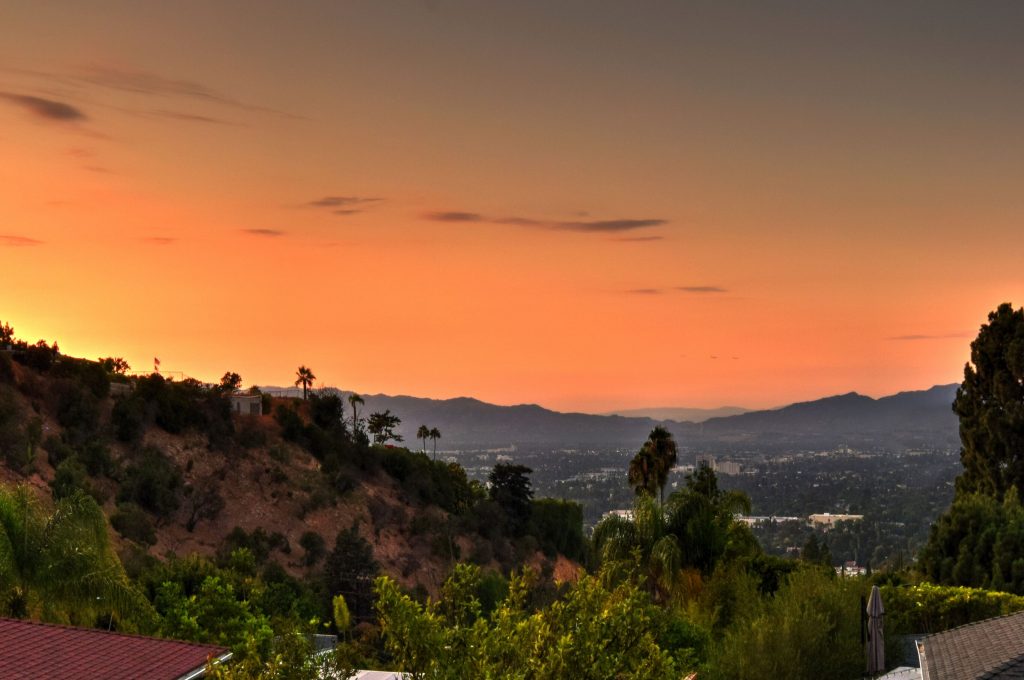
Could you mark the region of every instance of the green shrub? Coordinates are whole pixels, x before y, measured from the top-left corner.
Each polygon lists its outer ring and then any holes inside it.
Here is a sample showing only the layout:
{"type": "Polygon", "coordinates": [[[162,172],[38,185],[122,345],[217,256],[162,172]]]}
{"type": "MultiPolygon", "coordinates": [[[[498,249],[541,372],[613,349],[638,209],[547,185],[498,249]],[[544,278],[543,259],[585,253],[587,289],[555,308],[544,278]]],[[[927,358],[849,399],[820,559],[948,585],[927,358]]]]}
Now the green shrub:
{"type": "Polygon", "coordinates": [[[299,542],[300,546],[304,551],[303,564],[307,567],[313,566],[325,557],[327,552],[326,547],[326,542],[320,534],[311,530],[303,533],[299,542]]]}
{"type": "Polygon", "coordinates": [[[75,449],[61,438],[56,436],[50,435],[43,443],[43,447],[47,452],[48,461],[51,466],[56,469],[62,462],[76,454],[75,449]]]}
{"type": "Polygon", "coordinates": [[[142,399],[133,396],[116,399],[111,414],[111,421],[114,433],[117,439],[124,442],[136,442],[140,440],[145,430],[146,416],[146,402],[142,399]]]}
{"type": "Polygon", "coordinates": [[[56,467],[54,479],[50,483],[52,496],[56,500],[73,496],[79,490],[91,496],[101,503],[105,500],[104,495],[94,488],[90,482],[85,466],[81,463],[76,455],[71,455],[56,467]]]}
{"type": "Polygon", "coordinates": [[[171,460],[157,448],[149,446],[142,450],[126,469],[118,497],[118,501],[133,502],[155,514],[158,518],[165,519],[180,507],[180,492],[183,482],[181,473],[171,460]]]}
{"type": "Polygon", "coordinates": [[[148,514],[140,507],[133,503],[122,503],[118,505],[117,510],[110,518],[111,525],[125,538],[141,545],[150,546],[157,542],[155,528],[148,514]]]}
{"type": "Polygon", "coordinates": [[[881,586],[881,593],[886,612],[886,625],[891,631],[903,633],[935,633],[984,619],[1024,610],[1024,597],[1009,593],[973,588],[922,583],[918,585],[902,586],[881,586]]]}

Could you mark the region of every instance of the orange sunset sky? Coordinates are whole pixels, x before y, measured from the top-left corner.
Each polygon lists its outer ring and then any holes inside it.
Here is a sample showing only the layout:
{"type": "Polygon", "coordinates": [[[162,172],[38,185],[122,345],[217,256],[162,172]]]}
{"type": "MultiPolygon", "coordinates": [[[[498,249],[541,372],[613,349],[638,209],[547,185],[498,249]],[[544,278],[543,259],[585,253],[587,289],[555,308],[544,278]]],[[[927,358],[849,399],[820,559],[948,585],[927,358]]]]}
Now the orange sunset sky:
{"type": "Polygon", "coordinates": [[[345,1],[9,1],[0,5],[0,315],[25,340],[56,340],[69,355],[126,357],[137,370],[161,365],[209,381],[232,369],[250,384],[290,384],[297,364],[312,366],[321,383],[364,392],[481,399],[589,411],[648,406],[771,406],[853,390],[874,396],[959,380],[977,328],[1000,302],[1024,304],[1024,3],[777,3],[345,1]]]}

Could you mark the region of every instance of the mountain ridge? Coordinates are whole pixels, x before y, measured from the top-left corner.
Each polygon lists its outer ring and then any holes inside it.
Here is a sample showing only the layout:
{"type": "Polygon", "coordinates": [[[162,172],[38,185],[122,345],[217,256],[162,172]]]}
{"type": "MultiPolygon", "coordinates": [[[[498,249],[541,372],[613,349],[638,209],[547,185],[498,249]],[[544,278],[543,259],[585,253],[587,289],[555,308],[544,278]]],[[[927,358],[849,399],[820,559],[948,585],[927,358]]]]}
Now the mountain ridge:
{"type": "MultiPolygon", "coordinates": [[[[827,447],[848,444],[874,445],[889,444],[905,447],[945,447],[955,445],[957,432],[956,419],[950,407],[958,384],[945,384],[873,398],[853,391],[770,409],[749,411],[739,414],[714,417],[698,423],[647,417],[555,411],[536,404],[496,405],[471,397],[436,399],[404,395],[364,394],[360,414],[389,409],[403,420],[398,432],[408,441],[415,442],[415,432],[420,424],[439,428],[443,436],[438,448],[503,447],[513,445],[550,446],[635,446],[655,425],[665,425],[687,446],[714,449],[756,445],[761,447],[788,446],[827,447]]],[[[347,397],[352,391],[326,387],[347,397]]]]}

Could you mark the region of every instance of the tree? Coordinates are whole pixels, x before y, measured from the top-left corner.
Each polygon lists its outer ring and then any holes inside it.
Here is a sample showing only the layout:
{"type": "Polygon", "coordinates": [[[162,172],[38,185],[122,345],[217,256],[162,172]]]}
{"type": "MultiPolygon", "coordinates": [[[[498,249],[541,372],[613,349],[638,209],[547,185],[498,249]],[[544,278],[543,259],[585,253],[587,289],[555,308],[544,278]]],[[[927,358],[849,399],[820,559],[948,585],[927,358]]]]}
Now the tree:
{"type": "Polygon", "coordinates": [[[653,495],[656,487],[656,481],[655,468],[657,464],[652,451],[645,444],[630,461],[628,469],[628,479],[630,486],[638,496],[645,494],[653,495]]]}
{"type": "Polygon", "coordinates": [[[372,546],[358,533],[357,525],[338,533],[333,550],[328,556],[324,568],[325,585],[328,595],[332,596],[342,594],[349,606],[353,618],[356,622],[370,620],[373,614],[373,581],[379,571],[379,565],[374,558],[372,546]]]}
{"type": "Polygon", "coordinates": [[[9,348],[15,342],[14,329],[6,322],[1,324],[0,325],[0,347],[9,348]]]}
{"type": "Polygon", "coordinates": [[[242,383],[242,377],[237,373],[228,371],[223,375],[220,381],[220,389],[227,394],[232,394],[240,388],[242,383]]]}
{"type": "Polygon", "coordinates": [[[651,432],[647,440],[631,461],[629,468],[629,480],[636,493],[653,493],[656,488],[660,490],[662,505],[664,502],[664,488],[667,482],[669,474],[677,461],[677,445],[671,433],[665,428],[657,425],[651,432]]]}
{"type": "Polygon", "coordinates": [[[438,428],[434,427],[429,431],[429,436],[433,443],[433,459],[436,460],[437,440],[441,438],[441,433],[438,428]]]}
{"type": "Polygon", "coordinates": [[[302,534],[299,541],[299,545],[304,551],[303,564],[307,567],[312,567],[322,559],[327,553],[326,546],[326,542],[320,534],[312,530],[308,530],[302,534]]]}
{"type": "Polygon", "coordinates": [[[373,444],[385,445],[390,441],[400,442],[404,439],[394,431],[401,422],[400,418],[391,414],[389,409],[382,412],[375,412],[370,415],[367,428],[370,433],[373,437],[373,444]]]}
{"type": "Polygon", "coordinates": [[[567,588],[564,596],[543,607],[530,606],[529,593],[537,578],[531,571],[512,577],[507,594],[487,617],[484,613],[481,570],[473,565],[459,564],[443,587],[441,597],[422,605],[405,594],[393,580],[383,576],[376,581],[377,607],[386,651],[404,671],[414,678],[575,678],[582,680],[671,678],[684,676],[669,651],[659,646],[660,620],[648,597],[629,583],[608,590],[596,577],[584,576],[567,588]]]}
{"type": "Polygon", "coordinates": [[[98,615],[114,614],[124,621],[134,621],[137,626],[147,627],[155,620],[154,612],[145,599],[130,583],[111,545],[103,512],[93,499],[80,491],[57,501],[52,512],[44,510],[26,487],[0,488],[0,611],[5,616],[41,618],[45,620],[92,626],[98,615]]]}
{"type": "Polygon", "coordinates": [[[1024,491],[1024,309],[1014,310],[1009,303],[1004,303],[988,316],[988,323],[982,326],[977,337],[971,344],[971,362],[965,365],[963,382],[957,392],[953,407],[960,420],[961,458],[964,469],[956,484],[957,493],[981,492],[1000,499],[1013,486],[1024,491]]]}
{"type": "Polygon", "coordinates": [[[125,375],[130,368],[129,363],[124,359],[120,357],[107,357],[98,359],[99,364],[109,373],[117,375],[125,375]]]}
{"type": "Polygon", "coordinates": [[[210,478],[193,485],[187,485],[184,490],[185,500],[185,510],[188,516],[185,526],[188,532],[193,532],[199,521],[215,519],[223,510],[225,506],[225,501],[218,488],[214,479],[210,478]]]}
{"type": "Polygon", "coordinates": [[[497,463],[488,476],[490,499],[499,505],[505,514],[510,533],[516,536],[522,535],[530,518],[533,493],[529,475],[533,472],[530,468],[519,464],[497,463]]]}
{"type": "Polygon", "coordinates": [[[957,477],[953,504],[932,527],[929,541],[919,556],[919,568],[932,579],[944,584],[1000,588],[1024,593],[1024,517],[1019,500],[1019,491],[1024,490],[1024,309],[1015,310],[1005,302],[991,313],[971,346],[971,361],[964,368],[964,379],[957,393],[952,409],[959,417],[963,472],[957,477]]]}
{"type": "Polygon", "coordinates": [[[303,399],[307,399],[307,394],[308,388],[312,386],[316,377],[310,369],[302,364],[297,370],[296,374],[297,378],[294,384],[297,386],[301,386],[303,390],[303,399]]]}
{"type": "Polygon", "coordinates": [[[353,433],[354,433],[360,430],[359,424],[360,422],[357,412],[357,405],[363,404],[365,403],[362,397],[358,394],[354,392],[348,396],[348,402],[352,408],[353,414],[352,422],[353,424],[353,433]]]}
{"type": "Polygon", "coordinates": [[[430,436],[431,429],[424,425],[420,425],[417,431],[417,439],[422,440],[422,451],[425,455],[426,441],[430,436]]]}

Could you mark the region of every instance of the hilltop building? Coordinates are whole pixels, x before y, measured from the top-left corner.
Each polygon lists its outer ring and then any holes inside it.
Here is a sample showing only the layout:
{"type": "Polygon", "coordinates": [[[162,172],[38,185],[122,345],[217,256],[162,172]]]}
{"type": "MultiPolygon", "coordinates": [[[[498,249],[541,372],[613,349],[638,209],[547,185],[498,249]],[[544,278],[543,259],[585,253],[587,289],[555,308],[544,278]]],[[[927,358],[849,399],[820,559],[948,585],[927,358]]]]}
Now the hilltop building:
{"type": "Polygon", "coordinates": [[[812,514],[807,518],[810,525],[817,527],[823,527],[827,529],[833,527],[837,522],[852,521],[858,521],[863,520],[864,515],[858,514],[835,514],[827,513],[812,514]]]}

